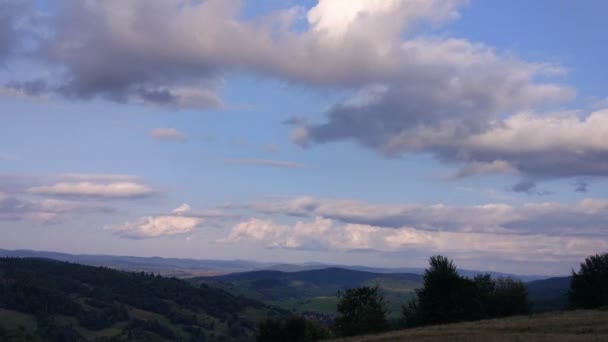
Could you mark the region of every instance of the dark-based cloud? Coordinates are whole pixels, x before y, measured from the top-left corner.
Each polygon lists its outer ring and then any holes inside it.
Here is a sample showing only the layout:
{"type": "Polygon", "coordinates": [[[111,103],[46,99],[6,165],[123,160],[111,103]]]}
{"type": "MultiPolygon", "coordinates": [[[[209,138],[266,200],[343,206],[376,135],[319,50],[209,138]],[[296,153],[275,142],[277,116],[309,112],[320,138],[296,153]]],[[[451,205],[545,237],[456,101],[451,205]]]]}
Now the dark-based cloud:
{"type": "MultiPolygon", "coordinates": [[[[573,98],[576,91],[560,81],[565,69],[549,63],[526,61],[483,44],[444,35],[430,35],[422,29],[430,24],[436,28],[458,18],[460,8],[467,2],[458,0],[397,0],[391,1],[319,0],[310,8],[283,8],[252,18],[242,17],[242,0],[181,1],[116,0],[92,1],[58,0],[45,18],[45,33],[32,44],[30,61],[52,69],[53,78],[38,80],[14,80],[3,87],[30,96],[45,94],[85,100],[100,97],[113,101],[179,108],[213,109],[225,107],[219,95],[226,75],[244,73],[326,89],[337,89],[357,93],[348,100],[332,104],[319,123],[300,118],[287,123],[294,126],[292,139],[303,147],[348,140],[392,158],[414,153],[427,153],[456,168],[450,179],[492,173],[506,173],[537,182],[553,178],[608,176],[608,111],[557,113],[545,109],[573,98]]],[[[0,10],[5,20],[0,23],[0,51],[12,51],[24,41],[18,30],[26,15],[13,9],[12,1],[3,1],[0,10]]],[[[12,93],[1,88],[0,93],[12,93]]]]}
{"type": "Polygon", "coordinates": [[[36,47],[37,60],[56,67],[63,75],[52,88],[64,96],[85,99],[101,96],[117,102],[146,102],[183,107],[215,108],[222,104],[215,95],[225,71],[241,71],[308,84],[337,86],[358,86],[381,79],[406,77],[399,52],[394,50],[399,44],[399,35],[422,22],[441,23],[458,17],[456,9],[465,1],[453,0],[410,1],[402,0],[383,4],[372,2],[323,0],[309,10],[298,7],[279,9],[266,15],[246,20],[241,17],[242,0],[212,0],[185,2],[180,0],[152,1],[141,0],[125,1],[114,0],[86,1],[59,0],[53,3],[53,10],[46,19],[48,33],[36,47]],[[293,27],[308,27],[304,32],[293,27]]]}

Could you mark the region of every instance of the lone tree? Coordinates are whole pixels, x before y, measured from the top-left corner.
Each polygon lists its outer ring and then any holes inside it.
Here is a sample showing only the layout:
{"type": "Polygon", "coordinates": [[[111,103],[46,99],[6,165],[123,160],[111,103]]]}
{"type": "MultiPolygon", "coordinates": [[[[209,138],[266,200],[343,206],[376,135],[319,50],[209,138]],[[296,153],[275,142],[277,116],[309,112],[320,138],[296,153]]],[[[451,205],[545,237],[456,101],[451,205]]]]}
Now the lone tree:
{"type": "Polygon", "coordinates": [[[570,304],[573,308],[583,308],[587,309],[596,308],[608,305],[608,253],[586,257],[585,263],[581,263],[579,272],[572,271],[572,278],[570,288],[568,295],[570,304]]]}
{"type": "Polygon", "coordinates": [[[365,286],[346,290],[338,293],[338,301],[337,310],[340,315],[335,322],[337,331],[343,336],[352,336],[383,331],[388,327],[386,302],[383,296],[380,292],[378,286],[372,287],[365,286]]]}
{"type": "Polygon", "coordinates": [[[469,317],[472,313],[477,312],[474,307],[476,303],[474,299],[476,295],[476,289],[475,284],[471,280],[461,277],[458,273],[456,267],[453,262],[446,257],[439,255],[430,257],[429,263],[430,267],[424,272],[424,285],[422,289],[417,290],[419,318],[423,324],[433,324],[467,320],[475,318],[476,317],[469,317]]]}

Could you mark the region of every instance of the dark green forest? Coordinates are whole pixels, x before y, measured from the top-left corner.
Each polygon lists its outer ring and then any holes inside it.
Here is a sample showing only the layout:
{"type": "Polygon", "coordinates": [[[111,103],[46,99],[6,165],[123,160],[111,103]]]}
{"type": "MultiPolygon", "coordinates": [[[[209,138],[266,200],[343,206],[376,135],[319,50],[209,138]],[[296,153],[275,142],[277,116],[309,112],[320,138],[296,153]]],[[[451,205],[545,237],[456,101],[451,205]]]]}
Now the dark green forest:
{"type": "Polygon", "coordinates": [[[101,341],[154,340],[198,341],[249,339],[254,334],[258,321],[262,318],[284,315],[284,313],[253,300],[235,296],[227,292],[204,285],[196,287],[181,280],[143,273],[128,273],[107,268],[86,266],[41,259],[24,259],[2,258],[0,262],[0,308],[6,312],[19,312],[31,318],[29,324],[15,324],[10,329],[4,328],[0,332],[0,340],[64,341],[97,340],[101,341]]]}

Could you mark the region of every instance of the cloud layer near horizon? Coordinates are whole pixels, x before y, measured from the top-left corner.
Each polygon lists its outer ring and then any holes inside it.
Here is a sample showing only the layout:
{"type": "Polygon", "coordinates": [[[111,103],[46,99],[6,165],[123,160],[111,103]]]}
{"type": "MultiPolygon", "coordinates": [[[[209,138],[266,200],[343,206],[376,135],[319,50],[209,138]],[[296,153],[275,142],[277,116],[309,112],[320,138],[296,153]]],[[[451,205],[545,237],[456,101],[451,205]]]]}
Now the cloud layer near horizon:
{"type": "Polygon", "coordinates": [[[435,253],[446,253],[457,258],[477,259],[490,257],[501,262],[517,262],[533,259],[537,262],[573,262],[593,252],[599,252],[608,248],[604,230],[608,220],[608,201],[589,198],[573,204],[546,203],[527,203],[515,206],[501,203],[471,206],[456,206],[411,203],[399,204],[376,204],[353,200],[321,199],[309,197],[220,206],[211,213],[195,213],[185,204],[168,214],[145,216],[135,221],[109,227],[114,234],[122,237],[138,239],[159,238],[164,236],[206,234],[208,228],[201,225],[209,219],[216,220],[218,227],[225,229],[225,235],[216,242],[227,244],[252,245],[270,249],[318,251],[365,252],[417,255],[435,253]],[[235,211],[240,215],[229,215],[235,211]]]}
{"type": "Polygon", "coordinates": [[[536,261],[553,262],[577,260],[592,252],[599,252],[608,248],[608,243],[604,238],[605,228],[608,223],[608,201],[590,198],[571,205],[552,203],[528,203],[516,206],[501,203],[459,207],[440,204],[375,204],[352,200],[318,199],[307,196],[291,199],[224,206],[223,210],[254,210],[253,218],[235,224],[226,238],[219,240],[225,243],[246,243],[262,245],[268,248],[319,250],[365,251],[384,253],[445,253],[460,258],[477,258],[490,257],[497,260],[523,261],[532,259],[536,261]],[[298,217],[295,223],[288,217],[298,217]]]}

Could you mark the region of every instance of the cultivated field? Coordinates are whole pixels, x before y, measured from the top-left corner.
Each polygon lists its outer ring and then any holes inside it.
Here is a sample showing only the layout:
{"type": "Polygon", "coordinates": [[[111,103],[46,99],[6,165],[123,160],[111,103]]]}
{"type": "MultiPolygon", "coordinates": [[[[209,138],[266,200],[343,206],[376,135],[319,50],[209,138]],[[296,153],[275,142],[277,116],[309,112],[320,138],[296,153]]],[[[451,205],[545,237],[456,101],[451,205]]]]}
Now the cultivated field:
{"type": "Polygon", "coordinates": [[[601,311],[583,311],[557,312],[526,316],[522,316],[500,319],[435,326],[398,331],[377,335],[338,340],[344,342],[367,341],[371,342],[410,341],[433,342],[437,341],[470,342],[495,342],[518,341],[525,342],[529,341],[558,342],[608,341],[608,310],[601,311]]]}

